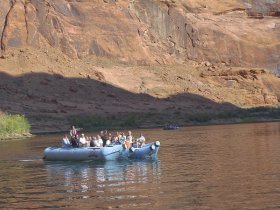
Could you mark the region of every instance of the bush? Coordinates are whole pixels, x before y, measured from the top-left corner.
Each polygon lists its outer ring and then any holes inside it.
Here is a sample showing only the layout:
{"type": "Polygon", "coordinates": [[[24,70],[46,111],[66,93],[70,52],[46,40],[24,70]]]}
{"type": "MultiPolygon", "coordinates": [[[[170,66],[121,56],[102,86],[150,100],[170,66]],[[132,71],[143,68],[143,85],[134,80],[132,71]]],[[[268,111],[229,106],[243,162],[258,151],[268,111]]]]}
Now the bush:
{"type": "Polygon", "coordinates": [[[0,114],[0,137],[1,139],[13,137],[21,136],[25,134],[29,134],[30,130],[30,125],[27,119],[22,115],[14,115],[0,114]]]}

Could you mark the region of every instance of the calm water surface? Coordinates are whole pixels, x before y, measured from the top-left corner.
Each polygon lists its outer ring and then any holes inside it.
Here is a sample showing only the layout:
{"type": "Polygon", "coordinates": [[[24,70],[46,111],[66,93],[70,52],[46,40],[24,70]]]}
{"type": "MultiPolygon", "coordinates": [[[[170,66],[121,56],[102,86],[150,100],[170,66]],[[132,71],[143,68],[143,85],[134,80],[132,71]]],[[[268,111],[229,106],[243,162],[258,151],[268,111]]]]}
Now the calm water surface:
{"type": "MultiPolygon", "coordinates": [[[[0,208],[7,209],[49,209],[53,208],[70,209],[219,209],[280,209],[280,123],[264,123],[262,124],[255,124],[207,126],[181,128],[175,131],[165,131],[160,129],[143,131],[147,138],[151,140],[161,140],[161,146],[158,161],[146,162],[108,162],[104,163],[82,162],[45,162],[41,160],[44,148],[51,145],[59,145],[61,136],[53,136],[35,137],[31,139],[0,142],[0,208]]],[[[140,130],[135,130],[134,135],[140,134],[140,130]]]]}

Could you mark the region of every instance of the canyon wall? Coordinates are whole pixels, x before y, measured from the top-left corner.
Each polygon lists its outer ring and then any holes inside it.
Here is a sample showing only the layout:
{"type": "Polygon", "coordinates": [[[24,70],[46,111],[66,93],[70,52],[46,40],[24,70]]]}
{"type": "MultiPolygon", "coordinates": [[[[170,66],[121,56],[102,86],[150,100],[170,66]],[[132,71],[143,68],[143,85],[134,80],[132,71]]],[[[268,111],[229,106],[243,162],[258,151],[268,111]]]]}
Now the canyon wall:
{"type": "Polygon", "coordinates": [[[24,114],[31,121],[32,131],[40,132],[61,131],[68,128],[74,116],[87,116],[92,114],[100,116],[131,116],[136,119],[139,115],[148,116],[140,124],[146,126],[158,126],[168,120],[184,124],[190,122],[204,120],[219,114],[225,118],[233,117],[232,110],[238,110],[261,106],[279,107],[280,97],[280,80],[272,71],[279,73],[280,39],[279,0],[247,0],[114,0],[0,0],[0,112],[24,114]]]}
{"type": "Polygon", "coordinates": [[[211,0],[207,1],[201,0],[193,0],[189,1],[183,0],[174,1],[168,0],[134,0],[130,1],[118,0],[98,0],[94,1],[82,0],[0,0],[0,19],[1,49],[4,56],[10,49],[28,46],[43,48],[47,45],[59,49],[71,58],[83,58],[89,55],[94,55],[98,57],[106,57],[128,63],[141,64],[149,64],[158,63],[162,64],[183,63],[187,60],[206,61],[213,63],[225,63],[232,66],[263,67],[279,73],[280,69],[280,42],[280,22],[279,17],[280,0],[264,0],[260,1],[240,0],[211,0]]]}

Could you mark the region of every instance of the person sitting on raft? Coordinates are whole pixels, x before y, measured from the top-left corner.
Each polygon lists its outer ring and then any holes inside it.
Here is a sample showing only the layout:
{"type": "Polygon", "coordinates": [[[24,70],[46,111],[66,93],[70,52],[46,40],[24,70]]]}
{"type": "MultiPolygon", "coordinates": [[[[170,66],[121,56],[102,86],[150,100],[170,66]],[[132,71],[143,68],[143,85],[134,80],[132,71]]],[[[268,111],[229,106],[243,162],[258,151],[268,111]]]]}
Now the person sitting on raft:
{"type": "Polygon", "coordinates": [[[86,142],[87,146],[90,146],[90,142],[92,141],[92,137],[88,136],[90,137],[86,137],[86,142]]]}
{"type": "Polygon", "coordinates": [[[84,134],[82,133],[80,138],[79,141],[79,145],[80,147],[84,147],[87,146],[87,142],[84,134]]]}
{"type": "Polygon", "coordinates": [[[66,134],[65,134],[62,140],[62,147],[71,147],[71,144],[66,134]]]}
{"type": "Polygon", "coordinates": [[[95,143],[97,140],[97,138],[96,137],[92,137],[92,138],[90,142],[90,147],[95,147],[95,143]]]}
{"type": "Polygon", "coordinates": [[[145,144],[145,138],[142,133],[141,133],[139,138],[137,139],[136,144],[137,142],[137,147],[143,147],[145,144]]]}
{"type": "Polygon", "coordinates": [[[119,144],[124,144],[124,143],[126,139],[126,137],[124,133],[122,132],[119,138],[118,139],[119,144]]]}
{"type": "Polygon", "coordinates": [[[132,146],[133,140],[132,132],[130,131],[128,131],[128,137],[127,135],[125,142],[124,140],[124,144],[125,148],[130,148],[132,146]]]}
{"type": "Polygon", "coordinates": [[[78,147],[79,145],[79,137],[77,133],[75,136],[72,136],[70,141],[73,148],[74,147],[78,147]]]}
{"type": "MultiPolygon", "coordinates": [[[[112,134],[110,133],[108,133],[107,140],[106,138],[105,145],[103,144],[103,146],[107,146],[111,144],[112,142],[112,134]]],[[[102,142],[104,143],[104,141],[102,142]]]]}
{"type": "Polygon", "coordinates": [[[106,142],[105,146],[109,146],[112,142],[111,139],[112,139],[109,135],[109,137],[106,141],[106,142]]]}
{"type": "Polygon", "coordinates": [[[111,144],[118,144],[118,140],[119,140],[117,136],[113,136],[112,139],[111,144]]]}
{"type": "Polygon", "coordinates": [[[97,135],[97,137],[95,141],[94,142],[94,146],[97,147],[103,147],[103,141],[100,136],[101,135],[97,135]]]}

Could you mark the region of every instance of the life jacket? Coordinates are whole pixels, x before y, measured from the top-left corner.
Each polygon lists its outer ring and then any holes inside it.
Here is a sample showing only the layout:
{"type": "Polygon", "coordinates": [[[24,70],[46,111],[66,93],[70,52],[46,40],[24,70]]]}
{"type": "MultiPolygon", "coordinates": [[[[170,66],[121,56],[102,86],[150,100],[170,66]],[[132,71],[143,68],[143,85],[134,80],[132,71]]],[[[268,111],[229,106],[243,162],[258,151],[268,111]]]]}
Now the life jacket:
{"type": "Polygon", "coordinates": [[[77,134],[77,130],[76,129],[72,129],[70,132],[71,137],[72,136],[76,136],[77,134]]]}

